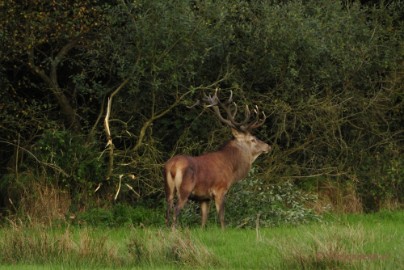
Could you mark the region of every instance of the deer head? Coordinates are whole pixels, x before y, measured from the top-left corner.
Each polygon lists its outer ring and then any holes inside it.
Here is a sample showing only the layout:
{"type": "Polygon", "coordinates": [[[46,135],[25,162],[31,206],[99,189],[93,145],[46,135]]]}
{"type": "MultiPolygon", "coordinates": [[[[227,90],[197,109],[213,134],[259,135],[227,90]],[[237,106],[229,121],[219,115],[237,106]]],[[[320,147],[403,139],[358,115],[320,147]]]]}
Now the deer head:
{"type": "Polygon", "coordinates": [[[230,92],[230,96],[224,103],[219,100],[218,93],[218,88],[213,95],[205,95],[203,99],[204,105],[207,108],[212,108],[215,114],[220,121],[230,127],[235,140],[246,153],[250,153],[251,159],[251,163],[255,161],[255,160],[260,154],[270,152],[271,147],[251,134],[253,130],[263,125],[267,117],[263,111],[262,113],[256,105],[251,112],[248,105],[245,106],[244,113],[244,119],[241,121],[236,121],[236,117],[238,110],[238,106],[233,100],[233,91],[230,92]],[[226,113],[226,117],[223,116],[220,108],[226,113]]]}

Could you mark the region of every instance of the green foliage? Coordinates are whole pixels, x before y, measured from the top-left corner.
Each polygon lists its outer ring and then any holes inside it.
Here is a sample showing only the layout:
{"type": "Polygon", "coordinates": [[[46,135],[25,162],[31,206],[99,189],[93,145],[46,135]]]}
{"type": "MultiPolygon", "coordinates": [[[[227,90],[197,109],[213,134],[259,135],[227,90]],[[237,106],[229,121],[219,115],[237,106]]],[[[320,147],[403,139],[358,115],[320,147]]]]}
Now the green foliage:
{"type": "Polygon", "coordinates": [[[316,214],[308,207],[316,201],[316,196],[306,193],[298,188],[288,181],[276,184],[264,184],[261,179],[252,175],[243,181],[235,185],[229,193],[226,202],[226,219],[231,226],[244,227],[250,227],[261,226],[266,227],[284,224],[294,225],[314,221],[320,220],[320,216],[316,214]]]}
{"type": "Polygon", "coordinates": [[[78,217],[77,215],[78,223],[82,223],[90,225],[104,226],[108,226],[113,225],[114,221],[114,217],[113,214],[110,210],[102,208],[92,208],[87,211],[82,213],[79,213],[78,217]]]}
{"type": "Polygon", "coordinates": [[[49,174],[54,176],[48,180],[53,184],[62,189],[68,190],[73,194],[88,196],[94,189],[95,185],[103,179],[104,175],[104,169],[103,162],[100,158],[97,144],[86,142],[82,136],[77,136],[69,131],[47,130],[35,144],[33,150],[38,159],[50,166],[45,167],[49,174]]]}
{"type": "Polygon", "coordinates": [[[298,200],[299,191],[295,186],[279,184],[277,179],[298,179],[299,185],[315,191],[315,186],[310,187],[313,178],[351,182],[367,211],[376,210],[388,204],[402,204],[403,191],[402,154],[403,98],[401,1],[391,1],[373,6],[339,1],[162,1],[120,1],[107,4],[103,1],[61,1],[46,3],[35,0],[33,5],[24,2],[8,1],[0,4],[6,15],[0,18],[2,28],[0,62],[0,172],[8,177],[7,184],[2,184],[0,192],[6,198],[17,189],[19,175],[34,173],[33,179],[45,178],[82,202],[94,197],[94,190],[106,177],[109,161],[113,161],[112,174],[104,194],[120,191],[119,197],[130,202],[153,198],[156,205],[161,204],[163,193],[161,165],[167,158],[177,153],[199,154],[216,148],[229,138],[228,132],[214,122],[213,117],[196,109],[187,109],[205,91],[219,87],[224,91],[233,90],[237,103],[257,104],[269,116],[258,137],[273,144],[273,152],[256,162],[265,180],[259,191],[259,180],[252,178],[239,185],[248,200],[245,205],[242,195],[234,204],[236,215],[252,225],[258,213],[263,224],[271,218],[277,223],[282,211],[292,211],[282,217],[293,223],[309,213],[301,207],[310,201],[308,197],[298,200]],[[127,83],[113,98],[110,121],[113,152],[109,157],[104,148],[107,141],[103,124],[107,98],[123,82],[127,83]],[[276,209],[266,208],[261,212],[261,202],[273,204],[276,209]]]}
{"type": "Polygon", "coordinates": [[[362,179],[358,186],[358,190],[362,199],[363,205],[365,211],[378,211],[384,208],[389,208],[393,206],[388,204],[393,203],[396,198],[398,204],[403,203],[404,185],[403,181],[404,177],[403,160],[395,149],[396,147],[386,149],[382,152],[376,152],[373,157],[364,156],[357,171],[359,179],[362,179]]]}
{"type": "Polygon", "coordinates": [[[79,213],[75,218],[75,223],[82,225],[101,226],[116,227],[125,225],[144,226],[162,226],[164,221],[163,214],[161,209],[155,209],[147,208],[143,206],[139,205],[135,206],[131,206],[126,204],[116,204],[109,208],[91,208],[83,212],[79,213]]]}

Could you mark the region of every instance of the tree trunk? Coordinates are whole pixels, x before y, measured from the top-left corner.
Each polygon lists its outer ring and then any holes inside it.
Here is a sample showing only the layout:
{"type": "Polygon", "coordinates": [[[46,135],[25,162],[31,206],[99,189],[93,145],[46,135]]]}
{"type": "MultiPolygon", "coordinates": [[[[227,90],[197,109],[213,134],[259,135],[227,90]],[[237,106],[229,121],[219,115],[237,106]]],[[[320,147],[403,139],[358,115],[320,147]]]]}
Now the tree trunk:
{"type": "Polygon", "coordinates": [[[76,112],[74,108],[71,105],[68,99],[67,98],[59,88],[55,88],[57,89],[52,88],[53,95],[54,95],[57,101],[59,106],[60,106],[61,112],[66,123],[67,127],[75,132],[79,132],[81,130],[81,126],[76,116],[76,112]]]}
{"type": "Polygon", "coordinates": [[[41,68],[35,64],[34,55],[34,50],[33,48],[28,52],[29,60],[28,64],[35,74],[36,74],[47,84],[49,88],[56,100],[59,106],[64,120],[67,127],[75,132],[80,132],[81,128],[80,122],[76,116],[76,111],[73,107],[61,88],[58,83],[57,70],[59,64],[67,53],[77,44],[78,40],[79,39],[75,39],[65,45],[59,52],[55,58],[51,61],[49,74],[46,73],[44,69],[41,68]]]}

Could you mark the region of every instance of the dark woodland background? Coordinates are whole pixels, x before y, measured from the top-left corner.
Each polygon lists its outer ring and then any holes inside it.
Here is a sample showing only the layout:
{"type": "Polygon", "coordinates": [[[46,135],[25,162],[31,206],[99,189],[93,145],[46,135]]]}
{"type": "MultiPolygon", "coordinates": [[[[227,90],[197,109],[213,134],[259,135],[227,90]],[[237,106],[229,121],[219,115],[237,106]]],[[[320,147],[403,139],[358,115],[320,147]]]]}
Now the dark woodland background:
{"type": "MultiPolygon", "coordinates": [[[[231,137],[229,129],[218,122],[210,112],[201,107],[187,108],[203,95],[219,87],[224,97],[232,90],[238,104],[258,105],[268,116],[265,124],[256,132],[258,137],[272,145],[273,151],[257,160],[248,178],[234,186],[227,198],[226,219],[234,226],[253,225],[258,214],[263,225],[303,222],[327,211],[344,212],[363,212],[402,208],[404,195],[403,124],[403,6],[401,1],[263,1],[247,0],[225,1],[179,1],[155,0],[113,1],[91,0],[74,1],[8,0],[0,3],[0,188],[0,219],[51,223],[58,221],[117,224],[128,222],[147,224],[162,224],[164,203],[162,165],[171,156],[178,153],[199,154],[216,149],[231,137]],[[108,108],[108,99],[110,103],[109,129],[113,144],[107,144],[109,138],[104,122],[108,108]]],[[[184,213],[184,222],[196,222],[195,205],[184,213]]]]}

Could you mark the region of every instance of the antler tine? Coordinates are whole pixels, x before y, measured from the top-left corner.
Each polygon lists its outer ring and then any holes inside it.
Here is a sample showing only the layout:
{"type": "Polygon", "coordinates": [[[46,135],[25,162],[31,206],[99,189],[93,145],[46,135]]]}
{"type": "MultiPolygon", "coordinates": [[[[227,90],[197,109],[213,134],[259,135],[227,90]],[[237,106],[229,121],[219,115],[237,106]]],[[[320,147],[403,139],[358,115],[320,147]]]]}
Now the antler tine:
{"type": "MultiPolygon", "coordinates": [[[[237,105],[233,100],[233,92],[234,91],[230,90],[230,95],[226,102],[223,104],[224,103],[220,103],[219,98],[218,101],[219,103],[222,108],[226,111],[227,115],[231,117],[231,119],[234,119],[237,113],[238,109],[237,105]],[[231,107],[232,105],[234,108],[234,110],[232,112],[231,107]]],[[[217,90],[215,93],[216,97],[217,95],[217,90]]]]}
{"type": "Polygon", "coordinates": [[[204,95],[203,100],[205,104],[205,108],[212,108],[214,112],[220,121],[227,125],[240,131],[249,132],[254,129],[264,124],[266,117],[265,112],[262,112],[262,119],[258,106],[253,107],[253,112],[256,116],[255,121],[251,122],[251,111],[248,105],[245,106],[244,113],[244,119],[238,123],[235,119],[238,111],[238,106],[233,100],[233,91],[230,91],[230,96],[225,102],[221,102],[218,96],[218,88],[216,88],[213,95],[204,95]],[[226,119],[221,112],[221,108],[226,114],[226,119]]]}
{"type": "Polygon", "coordinates": [[[256,120],[247,126],[247,130],[251,131],[253,129],[257,128],[261,126],[265,123],[267,117],[263,111],[261,112],[260,111],[258,106],[256,104],[255,107],[254,112],[256,115],[256,120]],[[260,118],[260,113],[263,113],[262,114],[262,119],[260,118]]]}
{"type": "Polygon", "coordinates": [[[217,106],[219,102],[219,100],[217,96],[218,88],[217,90],[216,88],[215,93],[213,96],[204,94],[203,101],[204,101],[208,104],[204,107],[210,108],[208,107],[217,106]]]}
{"type": "Polygon", "coordinates": [[[194,108],[195,107],[199,105],[200,105],[200,100],[197,100],[194,104],[190,106],[185,106],[189,109],[194,108]]]}
{"type": "MultiPolygon", "coordinates": [[[[218,88],[216,88],[214,94],[212,95],[204,95],[203,100],[206,103],[205,107],[208,108],[212,108],[219,120],[225,124],[233,128],[237,128],[237,127],[233,122],[232,118],[233,119],[235,114],[237,110],[237,106],[234,114],[232,114],[232,113],[228,106],[226,106],[222,103],[220,101],[218,97],[218,88]],[[219,108],[219,104],[226,112],[229,119],[227,119],[223,117],[219,108]]],[[[230,96],[226,103],[232,101],[232,91],[230,95],[230,96]]]]}
{"type": "Polygon", "coordinates": [[[232,116],[232,119],[234,119],[238,111],[238,107],[236,103],[234,101],[232,104],[234,107],[235,108],[231,116],[232,116]]]}
{"type": "Polygon", "coordinates": [[[232,97],[233,93],[232,90],[229,98],[225,104],[219,102],[219,105],[223,108],[227,115],[227,120],[231,122],[233,127],[242,131],[247,131],[246,127],[245,125],[249,122],[251,114],[251,113],[247,104],[246,107],[244,111],[245,115],[244,121],[238,122],[235,120],[238,110],[238,105],[234,102],[232,102],[232,97]],[[234,108],[233,110],[231,107],[232,105],[234,108]]]}
{"type": "Polygon", "coordinates": [[[232,120],[232,118],[228,119],[225,119],[221,114],[220,110],[218,106],[213,106],[213,109],[215,113],[219,119],[221,121],[227,125],[233,128],[236,128],[237,130],[237,127],[232,120]]]}
{"type": "Polygon", "coordinates": [[[241,131],[248,131],[247,126],[248,128],[248,123],[250,119],[251,115],[251,112],[248,105],[246,105],[244,111],[244,118],[241,122],[237,122],[237,125],[241,131]]]}
{"type": "Polygon", "coordinates": [[[236,106],[236,103],[232,101],[233,96],[233,92],[234,91],[230,90],[230,97],[228,99],[226,103],[229,104],[234,103],[236,106]]]}

